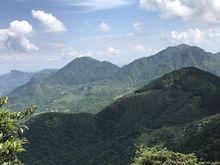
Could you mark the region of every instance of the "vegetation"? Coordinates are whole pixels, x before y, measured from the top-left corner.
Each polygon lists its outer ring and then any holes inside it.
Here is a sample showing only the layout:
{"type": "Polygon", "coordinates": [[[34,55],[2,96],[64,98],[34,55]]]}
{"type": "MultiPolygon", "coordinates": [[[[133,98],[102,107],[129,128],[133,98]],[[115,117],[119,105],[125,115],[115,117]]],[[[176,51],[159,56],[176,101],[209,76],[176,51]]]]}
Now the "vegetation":
{"type": "Polygon", "coordinates": [[[38,76],[34,76],[34,80],[31,81],[24,86],[17,89],[9,96],[12,100],[11,109],[19,109],[33,103],[39,105],[39,110],[37,111],[42,111],[83,112],[90,110],[91,113],[95,113],[113,101],[116,96],[124,92],[125,88],[120,85],[116,83],[111,83],[107,80],[104,82],[102,82],[103,79],[107,79],[117,72],[120,68],[113,64],[106,62],[101,62],[88,57],[82,57],[74,60],[63,68],[51,74],[47,77],[38,74],[38,76]]]}
{"type": "Polygon", "coordinates": [[[219,162],[219,146],[220,136],[219,129],[220,125],[219,121],[220,105],[219,101],[220,97],[220,78],[214,75],[195,68],[186,68],[173,72],[155,81],[149,88],[121,97],[112,104],[105,108],[100,112],[94,115],[85,113],[74,114],[62,113],[47,113],[38,115],[29,122],[30,131],[25,132],[24,136],[30,141],[31,145],[24,146],[28,152],[22,154],[20,158],[27,164],[50,164],[54,163],[58,165],[69,163],[79,165],[88,164],[92,165],[99,164],[103,164],[107,165],[114,164],[128,164],[132,163],[130,158],[134,157],[136,149],[135,144],[147,146],[152,148],[158,146],[166,148],[170,151],[177,152],[185,154],[190,153],[195,153],[199,160],[219,162]],[[167,82],[167,77],[171,77],[175,80],[168,85],[157,88],[157,82],[167,82]]]}
{"type": "Polygon", "coordinates": [[[170,164],[177,165],[181,164],[184,165],[198,165],[203,163],[199,162],[198,161],[198,160],[194,154],[183,154],[175,152],[170,151],[166,149],[147,148],[142,146],[140,146],[136,152],[136,155],[133,161],[132,165],[172,165],[170,164]]]}
{"type": "Polygon", "coordinates": [[[27,139],[21,138],[21,134],[23,133],[23,130],[27,128],[23,123],[36,109],[37,108],[36,106],[32,106],[22,111],[18,112],[9,112],[2,109],[2,106],[6,105],[9,98],[5,97],[4,98],[0,98],[0,164],[7,165],[23,164],[17,159],[17,154],[23,152],[24,150],[23,145],[28,142],[25,140],[27,139]]]}
{"type": "Polygon", "coordinates": [[[173,47],[169,47],[153,56],[142,58],[120,68],[113,64],[106,62],[101,62],[88,57],[77,58],[61,69],[52,74],[35,76],[34,81],[31,81],[16,90],[9,95],[12,101],[10,105],[10,109],[20,109],[33,104],[39,105],[39,111],[78,112],[85,112],[96,113],[114,101],[114,99],[121,95],[130,91],[141,87],[165,74],[177,69],[184,67],[196,67],[215,74],[216,75],[220,75],[220,58],[197,47],[193,47],[186,45],[180,45],[173,47]]]}
{"type": "Polygon", "coordinates": [[[220,129],[219,131],[220,125],[220,114],[219,114],[209,117],[203,119],[192,123],[186,126],[185,128],[178,132],[178,133],[173,141],[174,146],[169,148],[179,151],[186,152],[192,152],[201,157],[205,160],[214,160],[219,161],[220,155],[219,149],[220,147],[220,139],[219,134],[220,136],[220,129]]]}

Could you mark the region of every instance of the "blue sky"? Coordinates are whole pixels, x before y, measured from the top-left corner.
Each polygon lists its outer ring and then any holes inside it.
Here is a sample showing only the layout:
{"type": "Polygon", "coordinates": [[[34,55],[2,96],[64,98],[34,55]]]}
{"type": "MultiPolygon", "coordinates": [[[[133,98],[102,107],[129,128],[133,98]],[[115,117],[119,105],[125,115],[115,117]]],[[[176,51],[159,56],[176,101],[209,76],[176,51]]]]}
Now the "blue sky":
{"type": "Polygon", "coordinates": [[[199,46],[208,51],[215,52],[219,52],[220,34],[219,26],[220,20],[220,0],[61,0],[0,0],[0,74],[6,73],[14,69],[25,71],[35,71],[47,68],[59,68],[65,65],[76,57],[89,56],[99,60],[104,60],[112,62],[119,65],[124,65],[140,57],[152,55],[168,46],[184,43],[199,46]]]}

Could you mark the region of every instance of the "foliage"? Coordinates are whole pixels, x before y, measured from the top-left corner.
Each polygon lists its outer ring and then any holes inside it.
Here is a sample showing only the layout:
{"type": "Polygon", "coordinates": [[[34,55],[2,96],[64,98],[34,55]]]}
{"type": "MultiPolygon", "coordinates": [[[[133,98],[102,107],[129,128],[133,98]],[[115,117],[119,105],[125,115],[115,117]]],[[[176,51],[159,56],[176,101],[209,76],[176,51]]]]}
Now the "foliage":
{"type": "Polygon", "coordinates": [[[193,91],[198,93],[202,93],[208,95],[210,94],[219,92],[215,86],[219,86],[220,84],[219,78],[214,76],[211,74],[198,69],[196,69],[192,67],[188,67],[177,70],[176,70],[170,73],[163,75],[162,77],[155,80],[150,83],[144,87],[136,91],[135,93],[141,93],[145,92],[149,90],[157,89],[158,90],[172,87],[176,89],[182,89],[188,91],[193,91]],[[210,82],[212,84],[210,84],[206,82],[210,82]]]}
{"type": "Polygon", "coordinates": [[[202,163],[199,163],[195,155],[193,154],[183,154],[175,152],[170,151],[166,149],[147,148],[143,147],[145,146],[140,146],[136,152],[136,155],[133,161],[132,165],[170,165],[174,164],[191,165],[198,165],[202,163]]]}
{"type": "Polygon", "coordinates": [[[30,130],[25,132],[25,136],[27,137],[31,144],[26,146],[27,152],[21,155],[26,164],[52,164],[61,165],[69,162],[73,165],[80,165],[89,164],[87,165],[102,164],[108,165],[115,164],[130,164],[130,158],[134,156],[136,148],[134,144],[144,145],[149,147],[153,147],[159,145],[171,151],[183,153],[195,153],[199,159],[202,158],[206,161],[219,161],[219,141],[220,137],[219,130],[219,117],[217,116],[220,112],[220,92],[214,92],[220,89],[219,78],[211,74],[195,68],[186,68],[178,72],[182,75],[178,82],[186,82],[192,85],[198,78],[197,90],[189,90],[185,88],[183,84],[175,82],[172,86],[161,88],[157,90],[153,89],[146,92],[138,93],[132,93],[127,96],[121,97],[113,103],[95,115],[84,113],[75,114],[61,113],[47,113],[36,116],[29,124],[30,130]],[[175,84],[178,84],[178,88],[174,88],[175,84]]]}
{"type": "Polygon", "coordinates": [[[108,79],[120,69],[119,67],[113,64],[107,62],[103,62],[87,57],[83,57],[81,58],[77,58],[61,69],[52,73],[47,76],[38,73],[38,76],[34,76],[34,79],[33,79],[25,85],[19,88],[9,95],[12,100],[12,104],[10,104],[10,109],[19,109],[27,106],[28,105],[35,104],[39,105],[38,111],[43,111],[74,112],[84,112],[89,110],[91,113],[95,113],[99,111],[113,101],[115,97],[123,93],[127,90],[121,85],[111,82],[108,79]]]}
{"type": "Polygon", "coordinates": [[[208,117],[189,124],[181,130],[178,131],[173,141],[173,145],[171,144],[172,149],[173,149],[184,152],[192,152],[201,157],[205,160],[214,160],[219,161],[220,155],[219,149],[220,147],[220,118],[220,114],[219,114],[208,117]]]}
{"type": "Polygon", "coordinates": [[[28,128],[23,124],[28,117],[35,111],[37,107],[36,106],[32,106],[26,109],[19,112],[11,112],[3,110],[2,107],[3,106],[7,104],[8,99],[9,98],[5,97],[4,98],[0,98],[0,164],[7,165],[22,164],[17,158],[17,153],[23,152],[24,150],[23,145],[28,142],[25,140],[27,139],[21,138],[21,134],[22,134],[24,129],[28,128]]]}
{"type": "MultiPolygon", "coordinates": [[[[113,102],[114,98],[130,91],[135,88],[136,89],[141,87],[165,74],[183,67],[196,67],[220,76],[220,59],[213,55],[197,47],[193,47],[186,45],[181,45],[173,47],[169,47],[153,56],[142,58],[120,68],[112,64],[105,62],[101,62],[87,57],[77,58],[64,67],[53,74],[44,77],[40,76],[36,77],[35,81],[31,81],[25,85],[19,88],[9,95],[12,100],[11,109],[19,109],[27,106],[28,105],[35,104],[39,105],[39,111],[57,111],[61,112],[65,111],[76,112],[84,112],[97,113],[104,107],[113,102]]],[[[172,83],[172,81],[165,81],[166,84],[172,83]]]]}

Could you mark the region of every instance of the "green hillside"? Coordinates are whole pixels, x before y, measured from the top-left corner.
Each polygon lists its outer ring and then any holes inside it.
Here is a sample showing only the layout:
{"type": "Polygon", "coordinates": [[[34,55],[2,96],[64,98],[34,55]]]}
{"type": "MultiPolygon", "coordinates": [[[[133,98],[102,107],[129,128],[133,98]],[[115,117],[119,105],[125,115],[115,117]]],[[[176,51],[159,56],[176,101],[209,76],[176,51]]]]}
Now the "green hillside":
{"type": "Polygon", "coordinates": [[[220,156],[219,145],[220,135],[219,131],[220,95],[220,79],[212,74],[195,68],[183,68],[183,69],[172,72],[158,79],[141,89],[120,98],[97,114],[95,115],[84,113],[75,114],[63,113],[47,113],[39,115],[32,119],[29,124],[30,130],[24,134],[31,143],[26,146],[27,152],[20,156],[26,163],[35,165],[39,164],[62,164],[81,165],[88,164],[100,165],[121,164],[131,164],[131,158],[135,155],[136,145],[144,145],[148,147],[165,147],[170,150],[185,153],[195,153],[201,159],[208,161],[219,161],[220,156]]]}
{"type": "Polygon", "coordinates": [[[76,85],[85,84],[100,80],[111,77],[113,75],[120,69],[119,67],[115,65],[105,61],[101,62],[97,60],[93,59],[89,57],[80,57],[82,58],[77,58],[58,71],[52,76],[47,79],[50,83],[50,81],[55,84],[69,85],[70,86],[76,85]]]}
{"type": "Polygon", "coordinates": [[[182,44],[177,46],[169,47],[152,56],[148,57],[141,58],[136,60],[130,64],[123,67],[116,75],[116,79],[135,86],[140,87],[161,76],[166,73],[185,67],[196,67],[201,69],[215,74],[220,76],[220,59],[214,54],[205,51],[199,47],[191,46],[184,44],[182,44]]]}
{"type": "Polygon", "coordinates": [[[125,92],[127,88],[122,87],[124,84],[111,83],[107,80],[107,76],[109,78],[114,74],[121,68],[113,64],[106,62],[101,62],[88,57],[82,57],[74,60],[63,68],[55,72],[48,74],[47,76],[40,74],[36,76],[24,86],[17,89],[8,96],[12,99],[11,105],[12,104],[9,108],[14,109],[18,109],[22,108],[26,105],[35,104],[39,105],[39,111],[64,111],[83,112],[89,110],[94,113],[103,108],[110,102],[114,100],[114,97],[121,94],[125,92]],[[100,80],[106,79],[104,82],[100,80]]]}
{"type": "Polygon", "coordinates": [[[87,112],[96,113],[106,106],[113,102],[116,98],[121,97],[124,93],[128,93],[138,88],[142,87],[151,81],[165,74],[177,69],[184,67],[196,67],[220,76],[220,58],[217,58],[216,55],[206,52],[200,48],[186,45],[179,45],[174,47],[169,47],[153,56],[142,58],[135,61],[121,68],[118,67],[111,63],[98,61],[88,57],[77,58],[64,67],[53,74],[40,80],[41,81],[30,82],[26,85],[16,90],[9,96],[11,100],[13,100],[10,108],[15,109],[19,109],[31,104],[35,104],[39,105],[39,111],[80,112],[87,112]]]}

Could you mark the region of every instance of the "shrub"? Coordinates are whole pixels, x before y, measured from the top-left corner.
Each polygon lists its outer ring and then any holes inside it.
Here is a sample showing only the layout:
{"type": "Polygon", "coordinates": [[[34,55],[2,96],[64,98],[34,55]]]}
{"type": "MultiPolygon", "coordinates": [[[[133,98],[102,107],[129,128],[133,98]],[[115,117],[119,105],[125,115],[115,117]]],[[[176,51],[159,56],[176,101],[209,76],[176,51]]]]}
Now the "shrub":
{"type": "Polygon", "coordinates": [[[146,148],[142,146],[138,147],[138,148],[136,152],[136,156],[134,157],[132,165],[198,165],[203,163],[200,163],[194,154],[183,154],[175,152],[170,151],[166,149],[148,148],[146,148]]]}
{"type": "Polygon", "coordinates": [[[24,151],[23,145],[28,141],[20,136],[22,134],[24,129],[28,129],[27,128],[24,124],[25,122],[31,114],[33,114],[37,107],[36,106],[32,106],[28,108],[18,112],[13,112],[5,111],[2,107],[7,104],[8,99],[9,98],[5,97],[4,98],[0,98],[0,164],[7,165],[18,165],[22,164],[18,159],[16,155],[19,153],[24,151]]]}

